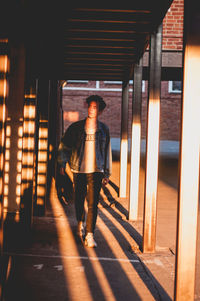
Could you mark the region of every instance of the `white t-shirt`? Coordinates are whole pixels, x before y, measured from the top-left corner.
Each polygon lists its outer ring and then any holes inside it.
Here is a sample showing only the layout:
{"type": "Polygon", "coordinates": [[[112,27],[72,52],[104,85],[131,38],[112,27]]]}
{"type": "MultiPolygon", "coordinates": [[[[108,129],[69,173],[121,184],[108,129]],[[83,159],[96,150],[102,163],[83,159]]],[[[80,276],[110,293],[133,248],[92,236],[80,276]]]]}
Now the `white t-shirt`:
{"type": "MultiPolygon", "coordinates": [[[[96,128],[90,129],[85,128],[86,135],[85,140],[85,145],[83,157],[79,173],[92,173],[97,171],[96,160],[95,144],[95,140],[96,134],[95,136],[96,130],[96,128]]],[[[77,171],[72,170],[72,171],[77,173],[77,171]]]]}

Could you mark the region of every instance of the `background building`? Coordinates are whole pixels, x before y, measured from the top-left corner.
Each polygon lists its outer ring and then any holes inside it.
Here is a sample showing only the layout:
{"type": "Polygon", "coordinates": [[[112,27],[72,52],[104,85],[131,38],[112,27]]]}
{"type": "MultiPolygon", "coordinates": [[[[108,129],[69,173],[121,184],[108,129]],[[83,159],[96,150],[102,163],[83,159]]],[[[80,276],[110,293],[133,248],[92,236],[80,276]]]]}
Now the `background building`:
{"type": "MultiPolygon", "coordinates": [[[[97,94],[103,97],[107,103],[107,107],[100,119],[110,127],[111,138],[120,138],[121,118],[122,82],[112,81],[81,81],[67,79],[67,83],[63,88],[63,108],[64,130],[68,127],[70,123],[85,117],[86,109],[84,105],[84,101],[86,97],[92,94],[97,94]]],[[[167,13],[163,22],[163,31],[162,66],[175,67],[182,67],[182,52],[183,16],[183,0],[174,0],[172,5],[167,13]]],[[[182,82],[177,80],[175,81],[162,81],[161,88],[161,110],[160,139],[177,141],[179,140],[180,122],[180,112],[181,90],[182,82]]],[[[147,95],[148,97],[148,81],[143,80],[142,97],[143,95],[142,108],[142,139],[145,139],[146,133],[147,95]]],[[[131,134],[132,95],[132,82],[130,79],[129,98],[129,138],[131,134]]],[[[143,66],[148,66],[148,48],[143,56],[143,66]]]]}

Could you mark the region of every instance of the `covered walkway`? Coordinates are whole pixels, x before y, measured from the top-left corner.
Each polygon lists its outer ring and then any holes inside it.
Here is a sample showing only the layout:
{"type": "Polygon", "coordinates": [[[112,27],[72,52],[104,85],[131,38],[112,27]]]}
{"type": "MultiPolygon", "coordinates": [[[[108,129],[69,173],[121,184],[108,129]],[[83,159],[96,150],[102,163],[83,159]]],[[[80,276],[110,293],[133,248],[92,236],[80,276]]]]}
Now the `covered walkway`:
{"type": "MultiPolygon", "coordinates": [[[[114,161],[113,172],[108,189],[101,191],[101,198],[99,206],[99,214],[95,236],[98,243],[98,248],[94,250],[84,247],[81,241],[77,240],[75,233],[76,227],[73,201],[66,204],[58,199],[54,179],[52,179],[51,191],[45,217],[34,217],[32,234],[28,238],[13,228],[4,256],[8,264],[8,268],[4,290],[5,294],[4,301],[19,300],[28,300],[32,301],[53,300],[65,301],[70,300],[125,300],[173,300],[174,282],[177,202],[177,170],[178,165],[177,156],[165,155],[160,160],[158,191],[158,224],[156,253],[150,254],[141,253],[142,239],[142,229],[144,177],[143,160],[141,165],[139,207],[139,220],[134,222],[127,220],[128,208],[128,199],[119,200],[118,194],[119,190],[119,160],[114,161]]],[[[197,260],[195,295],[195,300],[200,300],[200,256],[198,255],[197,260]]],[[[198,239],[198,254],[200,245],[198,239]]]]}
{"type": "Polygon", "coordinates": [[[65,8],[62,1],[48,3],[48,8],[39,1],[8,1],[1,6],[0,35],[0,262],[0,298],[4,301],[19,299],[39,301],[52,299],[76,301],[81,300],[165,300],[188,301],[199,300],[199,271],[198,245],[199,163],[200,138],[199,134],[200,90],[199,80],[200,60],[200,5],[193,0],[185,0],[184,21],[183,68],[162,68],[162,21],[171,4],[171,0],[133,1],[129,4],[93,7],[86,4],[76,7],[73,3],[65,8]],[[96,238],[99,246],[94,250],[87,250],[75,237],[75,224],[72,199],[67,203],[57,195],[56,168],[55,160],[58,145],[63,132],[62,87],[68,79],[95,80],[122,80],[122,108],[120,148],[114,161],[111,181],[107,189],[102,190],[96,238]],[[183,81],[180,149],[179,156],[159,157],[160,95],[160,81],[173,79],[183,81]],[[148,80],[147,121],[145,157],[141,153],[141,95],[143,78],[148,80]],[[128,82],[133,79],[131,146],[129,156],[127,128],[128,82]],[[148,66],[143,67],[143,53],[148,49],[148,66]]]}
{"type": "Polygon", "coordinates": [[[75,235],[76,227],[73,202],[66,204],[60,202],[57,196],[54,179],[52,179],[51,191],[48,203],[48,207],[45,217],[34,217],[32,234],[29,239],[20,233],[13,233],[13,228],[5,253],[9,265],[7,279],[5,287],[5,301],[18,300],[59,300],[123,300],[172,300],[174,283],[175,239],[177,192],[176,188],[177,182],[177,164],[174,162],[167,179],[162,179],[159,183],[159,197],[158,206],[159,217],[157,253],[144,255],[140,250],[142,241],[142,222],[144,170],[141,170],[141,185],[139,219],[136,223],[127,220],[128,208],[128,200],[124,199],[120,203],[118,198],[119,182],[119,161],[115,161],[110,184],[107,189],[101,192],[101,198],[99,206],[99,214],[95,236],[98,243],[98,248],[94,250],[84,247],[75,235]],[[172,175],[174,187],[166,182],[172,180],[172,175]]]}

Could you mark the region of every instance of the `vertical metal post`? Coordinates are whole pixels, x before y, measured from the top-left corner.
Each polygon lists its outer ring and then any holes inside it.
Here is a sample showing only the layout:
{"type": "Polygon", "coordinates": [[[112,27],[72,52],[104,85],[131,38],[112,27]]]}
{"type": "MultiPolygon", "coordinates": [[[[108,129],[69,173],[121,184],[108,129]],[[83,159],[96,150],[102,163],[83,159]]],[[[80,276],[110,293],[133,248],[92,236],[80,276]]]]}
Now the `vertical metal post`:
{"type": "Polygon", "coordinates": [[[144,213],[143,236],[143,252],[155,252],[156,236],[156,222],[157,200],[157,192],[158,170],[159,139],[160,108],[160,96],[161,74],[162,43],[162,23],[158,28],[156,33],[151,35],[149,63],[150,74],[149,75],[149,90],[148,101],[147,132],[146,155],[146,162],[145,185],[145,196],[144,213]]]}
{"type": "MultiPolygon", "coordinates": [[[[6,101],[8,89],[8,85],[7,81],[9,61],[8,54],[8,42],[6,39],[0,41],[0,79],[0,132],[0,256],[2,255],[3,247],[3,199],[4,177],[4,173],[5,153],[5,131],[6,109],[6,101]]],[[[0,286],[0,297],[1,295],[1,284],[0,286]]]]}
{"type": "Polygon", "coordinates": [[[121,131],[120,152],[120,182],[119,193],[119,197],[124,198],[126,197],[127,179],[127,172],[128,152],[128,109],[129,89],[129,83],[127,82],[123,82],[122,89],[122,96],[121,117],[121,131]]]}
{"type": "Polygon", "coordinates": [[[9,89],[9,93],[7,101],[7,109],[6,130],[6,134],[5,159],[4,182],[4,211],[5,217],[8,221],[10,217],[17,222],[19,222],[19,218],[21,197],[21,176],[22,146],[23,124],[24,93],[25,66],[26,54],[24,44],[16,41],[9,40],[10,60],[9,89]]]}
{"type": "Polygon", "coordinates": [[[184,19],[184,61],[183,84],[182,111],[181,147],[180,150],[180,168],[179,183],[178,206],[177,236],[176,253],[175,295],[174,298],[177,301],[190,301],[194,300],[195,277],[196,250],[197,236],[197,221],[198,211],[199,189],[199,161],[200,139],[200,86],[199,81],[200,59],[200,37],[199,33],[200,27],[200,4],[193,0],[185,0],[184,19]]]}
{"type": "Polygon", "coordinates": [[[33,211],[33,197],[34,175],[34,171],[35,171],[34,167],[35,161],[34,163],[35,154],[34,156],[35,146],[35,130],[36,126],[35,123],[36,111],[37,89],[36,79],[26,79],[25,84],[24,106],[23,115],[23,127],[22,146],[21,181],[21,189],[20,212],[20,220],[24,227],[24,230],[31,230],[32,225],[33,211]]]}
{"type": "Polygon", "coordinates": [[[142,59],[140,59],[139,63],[134,66],[133,90],[132,101],[132,134],[131,141],[131,159],[130,182],[129,205],[129,220],[137,220],[138,214],[138,207],[139,185],[139,181],[140,159],[140,155],[141,133],[141,114],[142,92],[142,59]]]}
{"type": "Polygon", "coordinates": [[[57,140],[58,141],[60,142],[59,137],[57,137],[57,126],[60,126],[57,122],[58,106],[57,108],[58,102],[58,96],[59,82],[56,80],[49,80],[49,93],[48,110],[49,114],[48,117],[49,121],[48,126],[48,145],[49,157],[47,169],[47,177],[49,182],[47,184],[48,188],[52,177],[53,176],[55,175],[55,166],[54,162],[55,158],[55,151],[58,144],[57,140]]]}
{"type": "Polygon", "coordinates": [[[48,96],[49,88],[49,79],[39,79],[38,82],[37,105],[37,115],[36,120],[37,118],[36,131],[37,135],[35,149],[36,156],[35,172],[35,176],[34,199],[34,214],[39,215],[44,215],[46,206],[47,188],[47,176],[48,154],[48,113],[49,115],[48,108],[48,104],[49,94],[48,96]]]}

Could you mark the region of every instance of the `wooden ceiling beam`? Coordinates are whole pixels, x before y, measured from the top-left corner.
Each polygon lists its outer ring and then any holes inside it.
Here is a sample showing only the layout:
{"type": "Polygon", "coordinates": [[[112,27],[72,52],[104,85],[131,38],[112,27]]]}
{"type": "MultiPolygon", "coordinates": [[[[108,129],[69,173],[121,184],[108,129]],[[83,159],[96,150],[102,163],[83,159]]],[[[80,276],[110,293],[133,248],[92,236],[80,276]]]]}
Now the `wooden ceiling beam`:
{"type": "Polygon", "coordinates": [[[132,13],[130,14],[134,13],[138,13],[136,14],[141,13],[150,14],[151,12],[150,10],[138,9],[117,9],[101,8],[87,8],[83,7],[81,8],[75,8],[74,11],[89,12],[101,12],[105,13],[109,12],[114,13],[132,13]]]}
{"type": "Polygon", "coordinates": [[[80,28],[69,28],[68,27],[67,32],[73,32],[84,33],[82,32],[89,33],[102,33],[106,34],[107,33],[115,34],[119,34],[126,35],[127,34],[140,36],[145,34],[149,34],[151,30],[145,31],[134,30],[128,29],[125,31],[126,30],[121,30],[101,29],[95,29],[91,27],[87,28],[84,28],[86,29],[80,28]]]}
{"type": "Polygon", "coordinates": [[[146,21],[145,19],[145,21],[129,20],[115,20],[99,19],[84,19],[78,18],[80,19],[71,18],[70,17],[69,22],[75,22],[79,24],[80,23],[102,23],[104,24],[109,23],[116,24],[114,23],[119,24],[150,24],[150,21],[146,21]]]}

